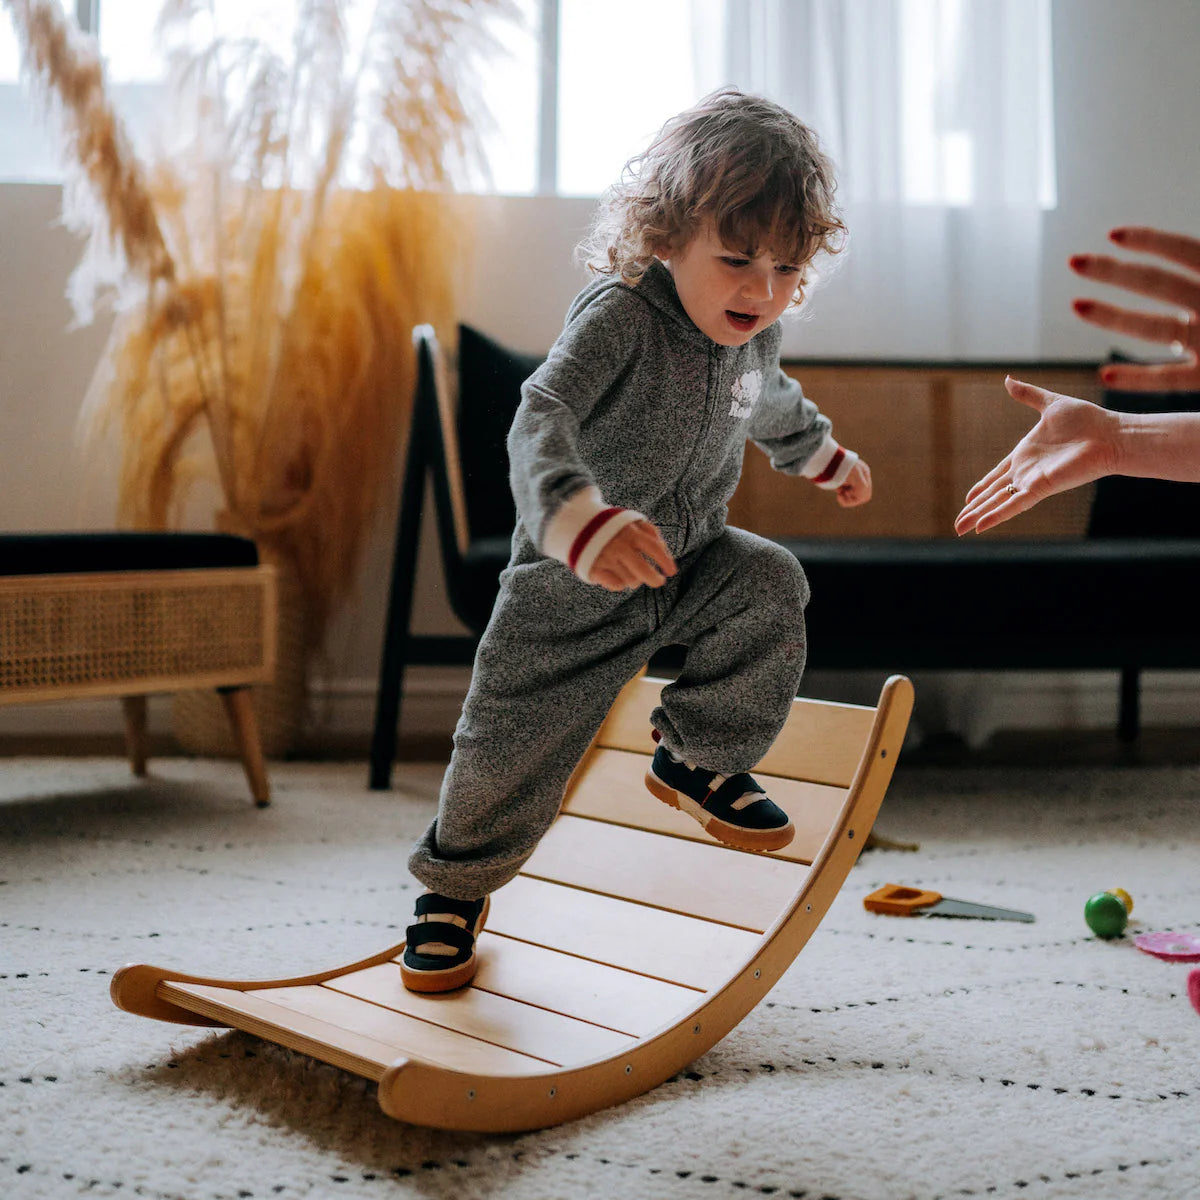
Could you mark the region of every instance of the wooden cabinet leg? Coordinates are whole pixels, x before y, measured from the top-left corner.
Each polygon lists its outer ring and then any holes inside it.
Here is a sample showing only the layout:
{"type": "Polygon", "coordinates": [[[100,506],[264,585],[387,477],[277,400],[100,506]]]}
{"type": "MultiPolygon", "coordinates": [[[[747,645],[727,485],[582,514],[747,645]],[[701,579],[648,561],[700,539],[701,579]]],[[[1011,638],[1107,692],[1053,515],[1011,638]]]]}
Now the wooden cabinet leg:
{"type": "Polygon", "coordinates": [[[256,804],[261,808],[270,804],[270,792],[255,715],[248,686],[217,689],[222,697],[249,785],[256,804]]]}
{"type": "Polygon", "coordinates": [[[146,775],[148,754],[147,711],[147,698],[144,694],[121,697],[124,715],[126,746],[133,774],[140,777],[146,775]]]}

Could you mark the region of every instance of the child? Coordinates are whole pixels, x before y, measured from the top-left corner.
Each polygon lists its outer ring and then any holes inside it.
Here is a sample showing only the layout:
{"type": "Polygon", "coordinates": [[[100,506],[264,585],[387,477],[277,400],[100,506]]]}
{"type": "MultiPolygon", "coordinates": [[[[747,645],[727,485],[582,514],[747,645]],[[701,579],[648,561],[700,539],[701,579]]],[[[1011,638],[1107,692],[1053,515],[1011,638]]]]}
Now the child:
{"type": "Polygon", "coordinates": [[[870,499],[868,466],[832,439],[829,422],[779,368],[780,315],[802,296],[805,269],[820,250],[835,251],[843,227],[834,212],[832,171],[809,129],[772,102],[723,89],[670,121],[607,197],[591,241],[598,277],[579,294],[545,363],[526,382],[507,444],[518,515],[510,561],[478,652],[436,818],[414,848],[408,866],[429,891],[418,899],[401,966],[404,985],[421,992],[445,992],[471,981],[489,894],[515,876],[557,814],[566,784],[622,686],[664,645],[686,645],[685,665],[651,716],[657,748],[645,782],[654,795],[694,817],[718,840],[743,849],[774,850],[792,840],[793,824],[749,774],[781,730],[803,673],[807,582],[793,555],[777,544],[725,525],[726,505],[737,484],[747,436],[766,451],[777,469],[806,477],[852,506],[870,499]]]}

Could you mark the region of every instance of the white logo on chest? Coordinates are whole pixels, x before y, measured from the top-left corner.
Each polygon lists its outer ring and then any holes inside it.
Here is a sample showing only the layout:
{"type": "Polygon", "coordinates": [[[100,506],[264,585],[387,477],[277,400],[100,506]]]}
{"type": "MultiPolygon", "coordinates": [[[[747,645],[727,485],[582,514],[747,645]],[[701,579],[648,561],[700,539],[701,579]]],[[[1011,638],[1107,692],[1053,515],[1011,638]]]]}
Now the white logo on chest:
{"type": "Polygon", "coordinates": [[[755,369],[745,373],[733,383],[731,391],[732,399],[729,415],[739,419],[750,417],[754,405],[761,393],[763,382],[762,371],[755,369]]]}

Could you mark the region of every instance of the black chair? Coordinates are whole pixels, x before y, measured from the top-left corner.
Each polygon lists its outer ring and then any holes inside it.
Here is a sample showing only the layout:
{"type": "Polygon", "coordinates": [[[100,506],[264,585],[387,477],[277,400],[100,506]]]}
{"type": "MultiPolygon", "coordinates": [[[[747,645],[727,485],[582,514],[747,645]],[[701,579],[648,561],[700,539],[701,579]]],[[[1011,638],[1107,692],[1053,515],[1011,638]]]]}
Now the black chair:
{"type": "Polygon", "coordinates": [[[388,789],[395,753],[405,666],[413,661],[454,661],[467,655],[487,624],[498,588],[498,577],[509,557],[515,510],[508,479],[507,434],[520,400],[520,387],[543,359],[511,351],[467,326],[458,326],[457,394],[453,399],[433,328],[425,325],[413,331],[418,367],[396,539],[370,761],[370,788],[388,789]],[[455,639],[416,639],[410,632],[412,598],[426,480],[431,475],[438,540],[450,608],[473,635],[465,648],[455,639]]]}
{"type": "MultiPolygon", "coordinates": [[[[1200,625],[1194,616],[1200,580],[1200,485],[1113,477],[1098,484],[1086,538],[1047,540],[924,538],[778,538],[803,564],[813,592],[806,616],[810,669],[877,669],[910,674],[920,670],[1117,670],[1120,674],[1117,729],[1123,741],[1136,740],[1140,725],[1140,674],[1145,669],[1200,669],[1200,625]]],[[[419,369],[371,756],[371,787],[387,788],[394,756],[403,668],[408,661],[467,661],[490,616],[514,521],[505,442],[524,381],[542,359],[512,352],[464,325],[459,330],[457,411],[441,383],[436,342],[429,328],[416,330],[419,369]],[[440,639],[415,639],[408,632],[425,472],[432,471],[439,540],[451,607],[474,636],[463,646],[440,639]]],[[[1200,411],[1200,395],[1107,393],[1107,406],[1130,411],[1200,411]]],[[[683,659],[679,648],[667,647],[656,655],[651,669],[672,669],[683,659]]]]}

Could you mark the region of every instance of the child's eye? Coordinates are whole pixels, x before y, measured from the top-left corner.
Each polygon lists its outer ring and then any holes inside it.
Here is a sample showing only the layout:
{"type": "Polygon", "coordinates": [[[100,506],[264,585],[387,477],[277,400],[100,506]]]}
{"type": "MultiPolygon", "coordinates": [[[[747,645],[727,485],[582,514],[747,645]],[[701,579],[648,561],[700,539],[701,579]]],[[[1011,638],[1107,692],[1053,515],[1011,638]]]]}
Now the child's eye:
{"type": "Polygon", "coordinates": [[[780,274],[787,275],[795,275],[799,274],[800,270],[799,266],[787,264],[778,264],[776,269],[780,274]]]}
{"type": "Polygon", "coordinates": [[[736,268],[741,268],[747,266],[750,260],[748,258],[735,256],[723,256],[722,261],[728,266],[736,268]]]}

